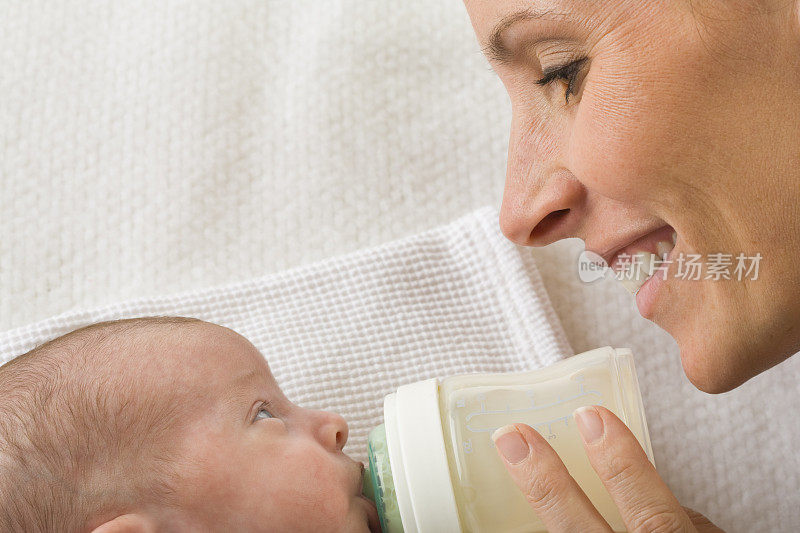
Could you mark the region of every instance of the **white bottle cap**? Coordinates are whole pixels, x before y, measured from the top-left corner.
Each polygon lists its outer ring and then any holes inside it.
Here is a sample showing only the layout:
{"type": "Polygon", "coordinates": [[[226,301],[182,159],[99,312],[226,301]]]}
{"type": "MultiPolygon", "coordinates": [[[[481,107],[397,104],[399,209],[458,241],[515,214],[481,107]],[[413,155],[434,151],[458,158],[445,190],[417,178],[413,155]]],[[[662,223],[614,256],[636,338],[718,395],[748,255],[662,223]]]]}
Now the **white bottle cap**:
{"type": "Polygon", "coordinates": [[[405,533],[457,533],[461,532],[445,444],[439,398],[439,384],[437,378],[398,387],[397,392],[386,397],[384,405],[384,417],[388,450],[399,510],[405,533]]]}

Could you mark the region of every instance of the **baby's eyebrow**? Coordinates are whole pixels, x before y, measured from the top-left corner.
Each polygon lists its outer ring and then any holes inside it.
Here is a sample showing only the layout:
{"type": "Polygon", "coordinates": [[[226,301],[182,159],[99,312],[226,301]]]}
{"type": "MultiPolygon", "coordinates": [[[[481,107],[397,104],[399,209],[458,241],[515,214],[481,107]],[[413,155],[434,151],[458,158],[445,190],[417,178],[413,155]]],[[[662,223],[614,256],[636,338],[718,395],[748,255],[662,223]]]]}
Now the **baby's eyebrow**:
{"type": "Polygon", "coordinates": [[[238,375],[233,381],[233,385],[238,386],[247,385],[251,383],[259,381],[263,374],[260,372],[252,369],[249,373],[238,375]]]}
{"type": "Polygon", "coordinates": [[[262,390],[265,377],[263,371],[252,370],[245,373],[241,373],[227,382],[221,397],[217,398],[218,405],[223,406],[223,409],[236,417],[241,417],[246,422],[247,415],[255,400],[265,398],[259,398],[266,393],[262,390]]]}
{"type": "Polygon", "coordinates": [[[264,373],[254,370],[249,371],[249,372],[241,374],[232,379],[227,385],[227,394],[231,400],[238,401],[247,393],[245,391],[256,388],[254,386],[262,382],[264,373]]]}

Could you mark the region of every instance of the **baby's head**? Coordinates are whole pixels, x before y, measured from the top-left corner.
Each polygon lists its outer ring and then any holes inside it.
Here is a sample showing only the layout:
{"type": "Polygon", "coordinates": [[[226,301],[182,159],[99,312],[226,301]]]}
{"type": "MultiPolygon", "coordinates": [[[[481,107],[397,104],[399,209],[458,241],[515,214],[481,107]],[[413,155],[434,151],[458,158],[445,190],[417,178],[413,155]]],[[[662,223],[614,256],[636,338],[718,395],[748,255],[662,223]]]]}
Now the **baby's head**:
{"type": "Polygon", "coordinates": [[[48,342],[0,367],[0,531],[330,531],[379,531],[375,509],[360,493],[362,466],[341,452],[349,434],[346,422],[336,414],[303,409],[288,401],[274,380],[264,358],[250,342],[230,329],[194,319],[159,317],[101,323],[83,328],[48,342]]]}

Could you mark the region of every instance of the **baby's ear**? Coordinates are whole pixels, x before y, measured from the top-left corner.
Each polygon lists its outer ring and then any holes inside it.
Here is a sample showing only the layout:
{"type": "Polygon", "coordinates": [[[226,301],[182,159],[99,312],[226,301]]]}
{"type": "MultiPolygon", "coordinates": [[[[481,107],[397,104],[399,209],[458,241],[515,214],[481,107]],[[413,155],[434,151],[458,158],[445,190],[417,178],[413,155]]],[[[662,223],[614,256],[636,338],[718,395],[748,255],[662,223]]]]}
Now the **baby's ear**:
{"type": "Polygon", "coordinates": [[[156,531],[153,522],[141,514],[126,514],[117,517],[103,524],[92,530],[92,533],[151,533],[156,531]]]}

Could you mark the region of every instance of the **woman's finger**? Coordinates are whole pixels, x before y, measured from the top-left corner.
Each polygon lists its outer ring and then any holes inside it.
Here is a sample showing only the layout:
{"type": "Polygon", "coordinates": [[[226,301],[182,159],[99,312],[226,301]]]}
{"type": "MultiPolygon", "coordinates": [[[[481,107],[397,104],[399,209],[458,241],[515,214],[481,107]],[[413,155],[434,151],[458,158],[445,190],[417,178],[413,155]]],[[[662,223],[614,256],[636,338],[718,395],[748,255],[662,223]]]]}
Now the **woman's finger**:
{"type": "Polygon", "coordinates": [[[722,529],[713,524],[709,519],[700,513],[690,508],[683,506],[683,508],[692,523],[697,529],[699,533],[726,533],[722,529]]]}
{"type": "Polygon", "coordinates": [[[598,406],[578,408],[575,413],[578,428],[582,436],[589,461],[615,502],[629,532],[674,532],[695,530],[687,514],[657,472],[637,440],[627,426],[608,409],[598,406]]]}
{"type": "Polygon", "coordinates": [[[570,474],[560,458],[547,441],[536,431],[526,424],[515,424],[498,429],[492,437],[507,469],[518,488],[522,491],[538,517],[542,520],[549,532],[610,532],[611,529],[570,474]]]}

